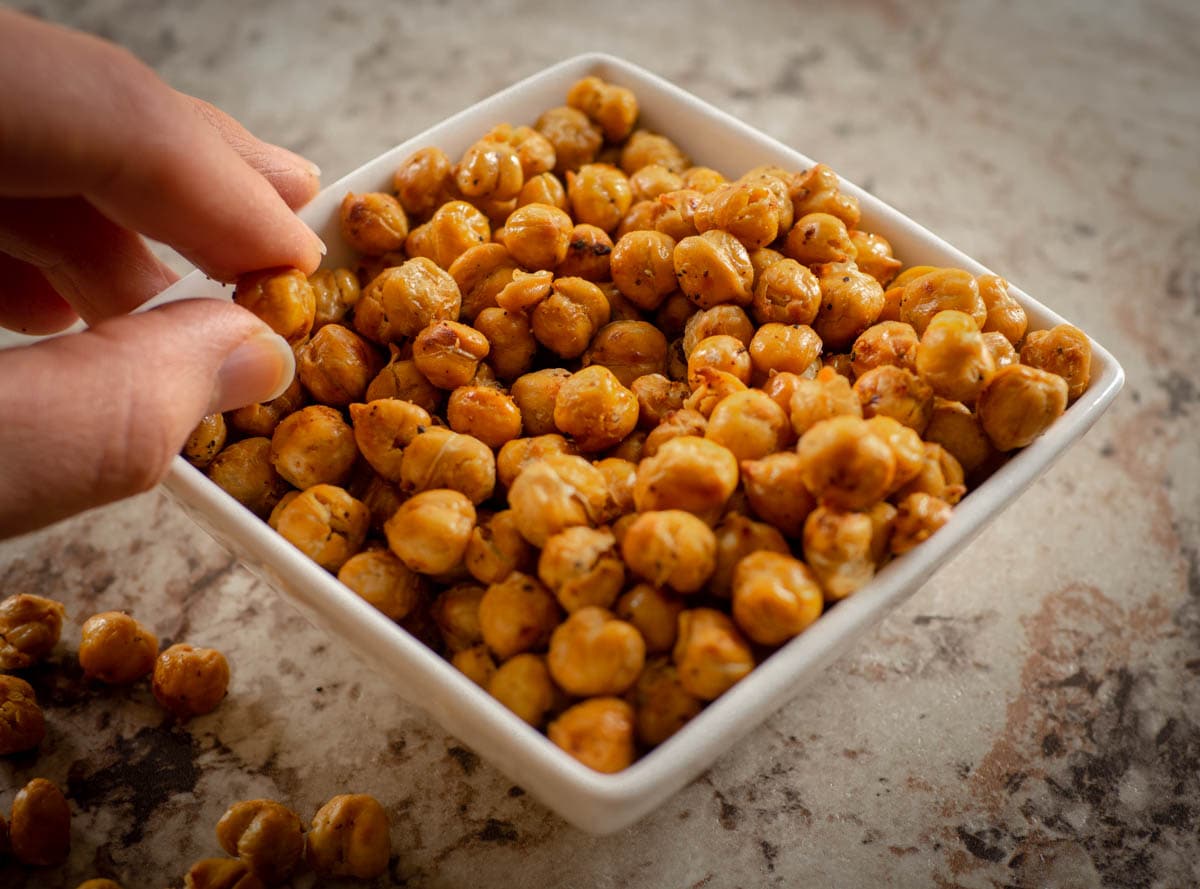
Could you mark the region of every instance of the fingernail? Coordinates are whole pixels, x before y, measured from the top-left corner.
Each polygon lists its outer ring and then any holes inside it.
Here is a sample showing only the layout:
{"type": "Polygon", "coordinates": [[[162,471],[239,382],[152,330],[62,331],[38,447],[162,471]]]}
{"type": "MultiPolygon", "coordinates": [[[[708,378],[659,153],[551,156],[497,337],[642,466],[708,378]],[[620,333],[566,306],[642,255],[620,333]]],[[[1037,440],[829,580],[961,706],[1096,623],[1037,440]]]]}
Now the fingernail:
{"type": "Polygon", "coordinates": [[[306,169],[315,177],[320,178],[322,174],[321,168],[316,163],[305,160],[306,169]]]}
{"type": "Polygon", "coordinates": [[[226,411],[252,404],[267,402],[280,396],[290,384],[295,374],[295,358],[292,349],[283,338],[269,330],[250,336],[227,355],[218,372],[210,413],[226,411]]]}

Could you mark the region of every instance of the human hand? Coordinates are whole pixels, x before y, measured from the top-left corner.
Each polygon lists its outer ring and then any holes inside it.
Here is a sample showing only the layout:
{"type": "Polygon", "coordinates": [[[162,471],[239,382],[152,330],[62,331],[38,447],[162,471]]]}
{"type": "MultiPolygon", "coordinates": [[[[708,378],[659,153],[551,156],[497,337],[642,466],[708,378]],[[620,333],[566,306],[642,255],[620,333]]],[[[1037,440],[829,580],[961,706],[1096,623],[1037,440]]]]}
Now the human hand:
{"type": "Polygon", "coordinates": [[[193,299],[134,315],[128,314],[177,279],[149,250],[141,234],[169,244],[212,277],[227,282],[252,269],[292,265],[310,274],[318,265],[325,245],[291,212],[316,195],[319,172],[314,165],[285,149],[260,141],[212,105],[174,91],[126,51],[95,38],[0,9],[0,208],[0,326],[30,334],[54,334],[82,318],[90,329],[0,353],[0,538],[23,533],[76,512],[154,487],[202,415],[273,398],[291,380],[294,364],[290,347],[254,316],[229,302],[193,299]]]}

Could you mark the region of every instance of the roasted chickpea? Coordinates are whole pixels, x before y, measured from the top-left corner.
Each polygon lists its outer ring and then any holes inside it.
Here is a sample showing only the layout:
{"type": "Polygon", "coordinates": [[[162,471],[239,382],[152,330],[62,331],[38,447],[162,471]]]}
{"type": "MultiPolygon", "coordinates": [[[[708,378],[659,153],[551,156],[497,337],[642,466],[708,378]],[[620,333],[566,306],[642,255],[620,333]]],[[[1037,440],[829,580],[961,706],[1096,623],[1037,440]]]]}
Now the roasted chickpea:
{"type": "Polygon", "coordinates": [[[386,342],[395,338],[416,336],[420,331],[436,321],[457,319],[461,306],[461,295],[454,278],[428,258],[418,257],[384,271],[367,286],[355,312],[355,329],[364,336],[377,342],[386,342]],[[372,303],[380,309],[383,321],[379,324],[363,326],[363,310],[372,303]]]}
{"type": "Polygon", "coordinates": [[[361,297],[361,289],[357,278],[351,270],[344,268],[318,270],[308,278],[315,296],[315,311],[313,329],[315,331],[327,324],[342,322],[361,297]]]}
{"type": "Polygon", "coordinates": [[[632,204],[632,194],[627,176],[620,170],[607,164],[585,164],[576,172],[567,172],[567,194],[575,219],[579,222],[595,226],[610,233],[615,230],[632,204]]]}
{"type": "Polygon", "coordinates": [[[727,181],[723,175],[712,168],[700,166],[695,166],[685,169],[681,174],[681,184],[678,188],[694,190],[704,194],[709,193],[718,186],[727,181]]]}
{"type": "Polygon", "coordinates": [[[778,216],[778,231],[781,236],[789,231],[795,218],[791,197],[791,186],[797,176],[777,166],[766,165],[753,168],[745,173],[737,180],[737,184],[765,188],[772,192],[774,197],[772,205],[778,216]]]}
{"type": "Polygon", "coordinates": [[[473,246],[486,243],[491,239],[491,224],[486,214],[469,203],[460,200],[443,203],[434,213],[429,222],[412,230],[405,244],[406,253],[412,258],[422,257],[431,260],[442,269],[448,269],[456,259],[473,246]]]}
{"type": "Polygon", "coordinates": [[[533,546],[542,547],[555,534],[569,527],[580,525],[594,526],[608,509],[608,488],[605,476],[584,458],[566,454],[551,454],[542,459],[528,464],[509,486],[509,504],[520,532],[533,546]]]}
{"type": "MultiPolygon", "coordinates": [[[[609,493],[609,508],[606,512],[606,519],[613,520],[634,510],[633,491],[636,482],[638,461],[622,457],[614,456],[595,462],[595,467],[605,476],[609,493]]],[[[626,439],[622,444],[623,447],[630,439],[626,439]]]]}
{"type": "Polygon", "coordinates": [[[786,258],[781,252],[768,247],[763,247],[748,251],[754,271],[754,278],[756,283],[765,271],[773,265],[786,258]]]}
{"type": "Polygon", "coordinates": [[[738,562],[734,572],[732,598],[732,613],[737,626],[753,641],[762,645],[777,646],[799,634],[820,616],[824,603],[821,589],[812,573],[804,563],[785,553],[761,551],[748,554],[738,562]]]}
{"type": "Polygon", "coordinates": [[[683,341],[682,337],[669,343],[667,374],[668,378],[674,381],[682,381],[687,379],[687,361],[683,346],[683,341]]]}
{"type": "Polygon", "coordinates": [[[992,331],[982,333],[981,338],[985,348],[990,353],[994,366],[997,368],[1020,363],[1019,355],[1011,343],[999,332],[992,331]]]}
{"type": "Polygon", "coordinates": [[[647,430],[653,430],[663,422],[667,415],[681,408],[690,390],[686,383],[672,381],[660,373],[653,373],[636,377],[629,386],[638,399],[639,411],[639,426],[647,430]]]}
{"type": "Polygon", "coordinates": [[[641,635],[633,625],[617,619],[603,607],[587,606],[572,613],[553,633],[550,640],[547,664],[555,683],[569,694],[584,697],[621,694],[633,685],[644,664],[645,646],[641,635]]]}
{"type": "Polygon", "coordinates": [[[432,418],[426,410],[413,403],[395,398],[383,398],[364,404],[352,404],[349,409],[353,426],[354,437],[360,453],[377,473],[386,480],[392,482],[400,482],[404,448],[424,429],[433,425],[432,418]]]}
{"type": "Polygon", "coordinates": [[[653,231],[657,230],[657,221],[668,208],[657,199],[645,200],[639,200],[635,199],[626,213],[613,236],[618,240],[632,232],[646,230],[653,231]]]}
{"type": "Polygon", "coordinates": [[[312,329],[316,310],[316,296],[307,278],[299,269],[275,268],[246,274],[239,277],[234,296],[234,302],[256,315],[275,332],[294,345],[304,340],[312,329]]]}
{"type": "Polygon", "coordinates": [[[377,800],[365,793],[334,796],[318,810],[307,833],[307,862],[320,877],[348,876],[363,879],[372,879],[382,876],[386,871],[391,852],[390,828],[386,812],[377,800]]]}
{"type": "Polygon", "coordinates": [[[795,452],[779,452],[758,460],[744,461],[741,465],[743,485],[750,506],[755,514],[790,538],[799,538],[803,532],[804,522],[816,504],[804,481],[804,460],[795,452]]]}
{"type": "Polygon", "coordinates": [[[891,556],[890,547],[891,539],[895,526],[895,520],[897,513],[896,507],[885,501],[876,504],[866,513],[871,520],[872,526],[871,556],[877,568],[885,564],[891,556]]]}
{"type": "Polygon", "coordinates": [[[873,554],[874,524],[868,513],[844,511],[830,506],[820,505],[810,513],[805,525],[803,540],[805,562],[819,580],[827,601],[836,601],[847,597],[873,579],[876,566],[873,554]]]}
{"type": "Polygon", "coordinates": [[[994,449],[983,429],[978,418],[964,403],[935,398],[931,419],[923,434],[928,441],[941,445],[958,461],[966,472],[973,472],[985,464],[994,455],[994,449]]]}
{"type": "Polygon", "coordinates": [[[286,390],[278,397],[269,402],[249,405],[225,414],[228,424],[241,433],[251,436],[270,436],[280,421],[303,406],[305,398],[303,390],[298,379],[294,378],[286,390]]]}
{"type": "Polygon", "coordinates": [[[260,517],[267,516],[288,490],[288,483],[276,472],[271,459],[271,440],[263,437],[246,438],[227,446],[212,462],[207,470],[210,479],[244,506],[260,517]]]}
{"type": "Polygon", "coordinates": [[[401,204],[406,212],[420,218],[427,217],[448,198],[453,189],[453,165],[445,153],[435,147],[427,147],[417,151],[402,163],[393,176],[393,187],[401,204]]]}
{"type": "Polygon", "coordinates": [[[697,208],[694,219],[699,233],[720,228],[739,240],[748,251],[763,247],[775,241],[780,232],[781,218],[785,206],[790,221],[791,205],[774,190],[762,183],[740,181],[721,184],[705,195],[697,208]]]}
{"type": "Polygon", "coordinates": [[[431,427],[415,436],[405,450],[401,468],[401,483],[404,490],[418,492],[445,487],[460,492],[476,505],[491,497],[495,487],[496,475],[495,458],[488,446],[475,438],[440,427],[431,427]]]}
{"type": "Polygon", "coordinates": [[[134,618],[122,612],[105,612],[91,616],[83,625],[78,657],[85,676],[113,685],[126,685],[152,672],[158,653],[158,639],[134,618]]]}
{"type": "Polygon", "coordinates": [[[413,360],[418,370],[434,385],[444,389],[453,389],[470,383],[480,362],[487,356],[490,350],[490,344],[484,335],[470,326],[456,322],[443,320],[432,323],[418,334],[413,344],[413,360]]]}
{"type": "Polygon", "coordinates": [[[480,604],[486,591],[484,587],[473,583],[462,583],[446,589],[435,598],[430,610],[431,616],[439,631],[448,652],[455,653],[482,643],[483,639],[479,615],[480,604]]]}
{"type": "Polygon", "coordinates": [[[392,360],[375,378],[367,388],[364,399],[369,402],[388,398],[410,402],[431,413],[437,412],[445,397],[445,392],[432,385],[421,373],[411,359],[400,359],[394,356],[392,360]]]}
{"type": "Polygon", "coordinates": [[[862,404],[847,379],[829,367],[821,369],[813,380],[802,379],[795,382],[789,410],[794,432],[801,437],[817,423],[838,416],[862,417],[862,404]]]}
{"type": "Polygon", "coordinates": [[[643,637],[646,653],[668,652],[674,645],[677,633],[677,619],[683,608],[683,601],[666,591],[647,583],[639,583],[624,593],[616,603],[615,610],[618,617],[634,626],[643,637]]]}
{"type": "Polygon", "coordinates": [[[544,204],[566,212],[569,207],[565,188],[559,178],[549,171],[527,178],[517,200],[517,208],[532,204],[544,204]]]}
{"type": "Polygon", "coordinates": [[[898,555],[907,552],[926,540],[950,520],[952,513],[952,508],[950,504],[926,493],[917,492],[909,495],[899,502],[890,543],[891,553],[898,555]]]}
{"type": "Polygon", "coordinates": [[[715,529],[717,544],[716,568],[708,589],[715,595],[726,598],[731,595],[736,567],[744,558],[752,553],[763,551],[790,555],[789,546],[778,530],[770,525],[754,521],[736,513],[729,513],[715,529]]]}
{"type": "Polygon", "coordinates": [[[630,571],[659,587],[669,587],[679,593],[694,593],[702,588],[715,571],[716,539],[711,528],[693,514],[677,509],[643,511],[628,525],[621,543],[622,554],[630,571]]]}
{"type": "Polygon", "coordinates": [[[515,570],[503,580],[488,587],[479,605],[479,619],[483,639],[489,648],[502,661],[520,653],[545,647],[561,617],[555,597],[536,579],[515,570]]]}
{"type": "Polygon", "coordinates": [[[664,656],[647,662],[637,681],[634,691],[637,735],[641,743],[652,747],[662,743],[674,734],[701,711],[703,705],[701,701],[687,692],[680,683],[676,667],[664,656]]]}
{"type": "Polygon", "coordinates": [[[633,131],[621,152],[620,166],[627,174],[632,175],[645,166],[655,164],[675,173],[681,173],[691,165],[686,155],[668,138],[644,129],[633,131]]]}
{"type": "Polygon", "coordinates": [[[370,523],[370,513],[364,505],[341,488],[326,484],[319,484],[307,489],[282,509],[276,520],[276,531],[318,564],[330,571],[337,572],[347,560],[361,549],[370,523]]]}
{"type": "Polygon", "coordinates": [[[56,784],[44,778],[35,778],[18,791],[13,801],[9,837],[12,854],[20,864],[37,867],[52,867],[64,863],[70,851],[70,809],[66,799],[56,784]]]}
{"type": "Polygon", "coordinates": [[[521,412],[524,433],[535,437],[555,432],[553,415],[558,393],[565,381],[571,377],[570,372],[562,368],[549,368],[520,376],[512,383],[511,396],[521,412]]]}
{"type": "Polygon", "coordinates": [[[738,484],[738,465],[736,457],[725,447],[707,439],[693,436],[682,436],[663,443],[653,455],[643,460],[639,467],[634,496],[638,511],[661,510],[685,510],[706,519],[716,520],[738,484]]]}
{"type": "MultiPolygon", "coordinates": [[[[810,379],[808,375],[813,365],[805,370],[805,376],[798,374],[784,371],[770,372],[761,386],[761,390],[770,397],[790,415],[791,400],[795,393],[798,384],[801,380],[810,379]]],[[[815,378],[815,370],[813,374],[815,378]]]]}
{"type": "Polygon", "coordinates": [[[705,416],[687,407],[669,412],[655,428],[648,434],[643,446],[642,459],[655,456],[662,445],[671,440],[685,436],[705,437],[708,421],[705,416]]]}
{"type": "Polygon", "coordinates": [[[922,472],[927,458],[926,449],[920,435],[912,428],[891,417],[878,415],[866,420],[869,431],[890,447],[895,460],[896,468],[892,483],[893,490],[903,486],[922,472]]]}
{"type": "Polygon", "coordinates": [[[888,444],[871,434],[870,428],[861,418],[850,416],[840,416],[818,422],[801,437],[796,451],[803,461],[802,471],[805,484],[817,500],[842,509],[865,509],[885,496],[892,484],[895,474],[895,458],[888,444]]]}
{"type": "Polygon", "coordinates": [[[856,376],[861,376],[871,370],[883,366],[893,366],[916,371],[916,356],[919,339],[911,325],[896,321],[882,321],[866,329],[855,341],[851,351],[852,367],[856,376]]]}
{"type": "Polygon", "coordinates": [[[599,330],[582,360],[584,367],[595,365],[603,366],[612,372],[622,386],[629,387],[637,378],[651,374],[660,374],[666,370],[668,354],[668,343],[660,331],[651,324],[641,321],[616,321],[606,325],[599,330]]]}
{"type": "Polygon", "coordinates": [[[15,594],[4,599],[0,604],[0,670],[14,670],[26,668],[48,657],[59,640],[65,611],[64,606],[60,602],[30,594],[15,594]]]}
{"type": "Polygon", "coordinates": [[[816,317],[821,306],[822,291],[818,280],[811,271],[793,259],[781,259],[763,269],[755,278],[751,310],[759,323],[764,324],[774,322],[790,325],[810,325],[816,317]]]}
{"type": "Polygon", "coordinates": [[[638,104],[634,93],[626,88],[607,83],[594,76],[589,76],[575,83],[567,93],[567,105],[582,112],[603,130],[605,138],[612,142],[620,142],[629,136],[638,115],[638,104]]]}
{"type": "Polygon", "coordinates": [[[400,202],[390,194],[382,193],[355,194],[351,192],[346,194],[340,206],[339,217],[343,238],[353,250],[371,257],[402,249],[408,234],[408,219],[400,202]]]}
{"type": "Polygon", "coordinates": [[[208,466],[225,445],[227,434],[226,423],[223,414],[215,413],[204,417],[191,433],[182,450],[182,456],[192,465],[202,470],[208,466]]]}
{"type": "Polygon", "coordinates": [[[514,513],[510,510],[503,510],[478,524],[473,531],[465,555],[466,566],[471,575],[484,584],[498,583],[514,571],[528,571],[533,567],[534,551],[517,529],[514,513]]]}
{"type": "Polygon", "coordinates": [[[624,565],[617,551],[615,538],[609,530],[575,526],[557,533],[546,542],[538,562],[538,577],[554,594],[565,611],[573,613],[590,606],[611,607],[624,585],[624,565]]]}
{"type": "Polygon", "coordinates": [[[971,317],[977,330],[982,327],[987,317],[987,309],[980,295],[976,279],[966,271],[951,268],[934,270],[911,280],[904,287],[900,308],[900,320],[910,324],[919,335],[923,335],[926,328],[935,316],[945,310],[961,311],[971,317]]]}
{"type": "Polygon", "coordinates": [[[659,307],[666,296],[676,289],[674,258],[675,242],[671,236],[657,231],[632,231],[621,236],[613,249],[610,266],[612,278],[622,294],[642,310],[651,311],[659,307]]]}
{"type": "Polygon", "coordinates": [[[629,177],[629,181],[634,202],[651,201],[665,193],[679,190],[685,187],[681,176],[657,164],[651,164],[641,168],[629,177]]]}
{"type": "Polygon", "coordinates": [[[250,869],[249,865],[241,859],[217,858],[208,858],[195,862],[184,876],[184,889],[262,889],[265,885],[250,869]]]}
{"type": "Polygon", "coordinates": [[[857,198],[841,193],[839,180],[835,172],[824,164],[818,164],[796,178],[790,187],[795,219],[799,220],[808,213],[821,212],[830,214],[842,220],[847,228],[854,228],[861,217],[857,198]]]}
{"type": "Polygon", "coordinates": [[[1045,431],[1065,410],[1070,386],[1062,376],[1024,365],[1011,365],[999,369],[987,380],[979,394],[976,408],[981,425],[994,446],[1001,451],[1007,451],[1028,445],[1045,431]]]}
{"type": "Polygon", "coordinates": [[[860,271],[850,263],[829,263],[813,267],[821,289],[821,307],[812,325],[828,350],[840,350],[848,348],[858,336],[878,320],[884,301],[883,289],[874,278],[860,271]]]}
{"type": "Polygon", "coordinates": [[[551,741],[588,767],[603,773],[617,773],[632,764],[634,757],[634,716],[632,707],[620,698],[600,697],[586,700],[571,707],[549,725],[547,733],[551,741]]]}
{"type": "Polygon", "coordinates": [[[673,651],[673,661],[677,669],[679,682],[686,692],[702,700],[711,702],[747,675],[755,665],[753,654],[749,646],[729,617],[714,609],[698,608],[684,611],[679,616],[678,638],[673,651]]]}
{"type": "Polygon", "coordinates": [[[14,676],[0,673],[0,757],[35,749],[43,741],[45,734],[45,722],[43,714],[37,702],[34,690],[26,681],[14,676]]]}
{"type": "Polygon", "coordinates": [[[225,657],[215,649],[194,647],[188,644],[176,644],[160,653],[154,665],[152,687],[154,696],[161,706],[181,721],[212,712],[225,696],[230,679],[230,670],[225,657]]]}
{"type": "Polygon", "coordinates": [[[611,315],[609,303],[603,292],[596,284],[581,278],[558,278],[553,281],[551,294],[534,307],[531,317],[532,332],[539,343],[561,358],[567,359],[579,357],[587,348],[597,330],[609,322],[611,315]]]}
{"type": "MultiPolygon", "coordinates": [[[[370,517],[370,527],[372,531],[382,532],[383,525],[405,499],[396,484],[389,482],[377,475],[373,475],[365,483],[355,489],[356,497],[367,507],[370,517]]],[[[278,505],[269,523],[276,528],[278,514],[281,510],[278,505]]],[[[299,492],[292,492],[281,501],[283,505],[293,494],[298,496],[299,492]]]]}
{"type": "Polygon", "coordinates": [[[948,310],[939,313],[931,319],[921,337],[916,359],[916,369],[921,378],[940,397],[973,404],[987,379],[995,371],[995,364],[972,317],[964,312],[948,310]]]}
{"type": "Polygon", "coordinates": [[[485,198],[501,201],[517,197],[524,183],[524,173],[520,159],[513,147],[504,142],[484,139],[468,148],[455,169],[455,182],[460,192],[468,198],[485,198]]]}
{"type": "Polygon", "coordinates": [[[678,242],[688,237],[699,235],[694,219],[695,213],[704,199],[704,195],[697,191],[683,189],[665,193],[658,197],[659,209],[653,217],[655,230],[668,235],[678,242]]]}
{"type": "Polygon", "coordinates": [[[554,707],[560,694],[555,687],[543,656],[526,653],[516,655],[502,664],[492,674],[487,685],[488,692],[527,723],[540,729],[545,723],[547,715],[554,707]]]}
{"type": "Polygon", "coordinates": [[[591,365],[571,376],[559,389],[554,414],[555,423],[559,430],[573,437],[579,450],[586,453],[594,453],[613,446],[625,438],[636,427],[638,406],[636,396],[622,385],[612,371],[601,365],[591,365]]]}
{"type": "Polygon", "coordinates": [[[890,242],[881,235],[855,230],[848,234],[855,249],[855,261],[860,270],[874,277],[882,286],[886,288],[904,264],[895,258],[890,242]]]}
{"type": "Polygon", "coordinates": [[[577,448],[562,436],[554,433],[526,438],[515,439],[502,446],[496,458],[497,474],[502,485],[507,489],[525,467],[551,454],[578,454],[577,448]]]}
{"type": "Polygon", "coordinates": [[[833,262],[840,263],[854,260],[856,256],[856,246],[841,219],[828,213],[814,212],[800,217],[789,232],[784,248],[785,253],[795,261],[808,265],[833,262]]]}
{"type": "Polygon", "coordinates": [[[758,390],[749,390],[729,395],[717,404],[708,419],[704,437],[727,448],[738,461],[760,459],[785,447],[792,434],[789,416],[765,393],[758,390]]]}
{"type": "Polygon", "coordinates": [[[701,370],[718,371],[731,374],[743,383],[750,383],[752,368],[752,360],[747,347],[736,337],[724,334],[719,334],[702,339],[688,354],[688,382],[694,391],[704,380],[701,370]]]}
{"type": "Polygon", "coordinates": [[[1007,281],[1000,276],[989,274],[979,276],[976,280],[980,297],[986,310],[986,318],[982,326],[984,332],[999,332],[1014,346],[1021,342],[1026,332],[1028,323],[1026,313],[1019,303],[1009,294],[1007,281]]]}
{"type": "Polygon", "coordinates": [[[576,224],[570,235],[566,256],[554,272],[561,277],[580,277],[597,283],[608,281],[610,277],[610,267],[614,244],[608,232],[594,224],[576,224]]]}
{"type": "Polygon", "coordinates": [[[519,267],[504,245],[496,243],[487,243],[471,247],[454,260],[448,271],[458,287],[461,297],[461,318],[473,324],[481,312],[498,305],[497,296],[512,280],[513,274],[519,267]]]}
{"type": "Polygon", "coordinates": [[[534,128],[552,144],[556,155],[555,173],[561,174],[592,162],[603,141],[603,134],[581,110],[565,106],[548,110],[539,117],[534,128]]]}
{"type": "Polygon", "coordinates": [[[498,667],[486,645],[477,645],[454,653],[451,657],[451,663],[477,685],[486,690],[498,667]]]}
{"type": "Polygon", "coordinates": [[[892,418],[921,433],[928,423],[932,410],[934,391],[926,381],[909,370],[891,365],[883,365],[867,371],[855,381],[853,388],[861,403],[863,417],[887,416],[892,418]]]}
{"type": "Polygon", "coordinates": [[[900,499],[910,494],[919,492],[930,494],[952,504],[958,502],[966,491],[962,467],[952,455],[938,444],[923,442],[924,460],[919,471],[911,480],[895,489],[894,498],[900,499]]]}
{"type": "Polygon", "coordinates": [[[389,550],[373,549],[351,556],[337,572],[338,579],[360,597],[392,620],[399,621],[408,616],[426,594],[426,582],[422,576],[410,570],[389,550]]]}
{"type": "Polygon", "coordinates": [[[701,309],[727,303],[746,305],[752,301],[753,269],[745,248],[734,236],[719,230],[710,230],[700,235],[685,237],[677,243],[673,256],[676,275],[680,289],[701,309]]]}
{"type": "Polygon", "coordinates": [[[315,335],[296,350],[297,362],[297,376],[317,401],[334,406],[345,406],[361,398],[370,382],[378,372],[380,361],[370,345],[352,331],[339,324],[327,324],[319,329],[315,335]]]}
{"type": "Polygon", "coordinates": [[[1056,374],[1066,380],[1068,387],[1068,401],[1074,401],[1086,390],[1090,380],[1091,346],[1088,337],[1079,329],[1069,324],[1061,324],[1051,329],[1029,332],[1020,350],[1020,360],[1023,364],[1056,374]]]}
{"type": "Polygon", "coordinates": [[[749,346],[749,354],[755,377],[764,381],[773,373],[785,372],[799,375],[805,372],[820,356],[823,343],[812,328],[803,324],[787,325],[779,323],[766,323],[757,330],[749,346]]]}
{"type": "Polygon", "coordinates": [[[270,442],[270,461],[280,476],[298,489],[306,489],[318,484],[341,485],[348,477],[358,453],[352,429],[337,410],[323,405],[313,405],[296,412],[278,423],[270,442]]]}
{"type": "Polygon", "coordinates": [[[297,814],[286,806],[272,800],[255,799],[234,803],[220,819],[216,827],[217,839],[223,850],[230,855],[241,859],[253,873],[270,886],[287,879],[304,857],[305,840],[302,822],[297,814]]]}
{"type": "Polygon", "coordinates": [[[489,343],[489,360],[498,378],[507,381],[513,381],[529,371],[537,348],[537,343],[528,320],[523,314],[492,306],[481,311],[475,322],[475,328],[486,337],[489,343]]]}
{"type": "Polygon", "coordinates": [[[435,489],[420,492],[402,504],[385,526],[389,547],[410,570],[424,574],[441,575],[448,574],[462,563],[477,516],[471,500],[457,490],[435,489]]]}
{"type": "Polygon", "coordinates": [[[464,386],[457,389],[451,394],[447,408],[447,420],[452,430],[474,437],[489,447],[494,449],[519,436],[521,432],[521,414],[511,397],[496,389],[478,386],[464,386]]]}

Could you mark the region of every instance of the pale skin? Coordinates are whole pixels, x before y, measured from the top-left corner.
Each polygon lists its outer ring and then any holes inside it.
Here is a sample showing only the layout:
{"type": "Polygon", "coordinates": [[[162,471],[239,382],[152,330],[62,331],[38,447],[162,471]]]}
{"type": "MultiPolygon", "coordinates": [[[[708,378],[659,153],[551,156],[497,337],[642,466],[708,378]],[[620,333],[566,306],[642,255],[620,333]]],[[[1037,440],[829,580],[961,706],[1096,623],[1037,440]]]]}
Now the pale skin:
{"type": "Polygon", "coordinates": [[[82,318],[89,329],[0,353],[0,538],[21,534],[86,509],[149,489],[159,482],[200,417],[273,397],[291,375],[292,362],[280,339],[254,316],[229,302],[191,299],[135,315],[129,313],[174,282],[177,277],[149,251],[142,235],[169,244],[213,278],[227,283],[254,269],[291,265],[309,274],[318,267],[325,246],[293,213],[319,189],[319,171],[309,161],[283,148],[258,140],[233,119],[204,101],[175,91],[126,51],[99,39],[0,9],[0,221],[0,326],[27,334],[55,334],[82,318]]]}

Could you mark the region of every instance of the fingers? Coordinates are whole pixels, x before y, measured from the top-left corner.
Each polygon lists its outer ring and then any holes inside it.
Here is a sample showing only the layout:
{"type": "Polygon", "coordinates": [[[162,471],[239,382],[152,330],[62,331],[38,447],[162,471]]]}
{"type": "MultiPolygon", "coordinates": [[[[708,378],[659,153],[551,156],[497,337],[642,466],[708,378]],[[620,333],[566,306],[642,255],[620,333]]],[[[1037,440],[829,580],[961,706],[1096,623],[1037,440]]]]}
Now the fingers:
{"type": "Polygon", "coordinates": [[[289,383],[295,370],[291,348],[250,313],[221,300],[192,300],[106,321],[87,331],[0,353],[0,434],[0,491],[0,538],[29,531],[79,511],[149,489],[162,479],[172,459],[203,415],[273,398],[289,383]]]}
{"type": "Polygon", "coordinates": [[[0,252],[0,326],[23,334],[39,336],[60,332],[74,323],[78,317],[67,301],[62,298],[36,268],[0,252]]]}
{"type": "Polygon", "coordinates": [[[0,133],[4,133],[0,179],[0,193],[18,197],[83,196],[112,222],[169,244],[216,279],[232,282],[239,273],[264,267],[295,266],[310,274],[318,265],[324,245],[292,212],[270,183],[250,166],[197,111],[190,100],[166,86],[151,70],[122,50],[103,41],[7,11],[0,11],[0,86],[6,99],[0,104],[0,133]]]}

